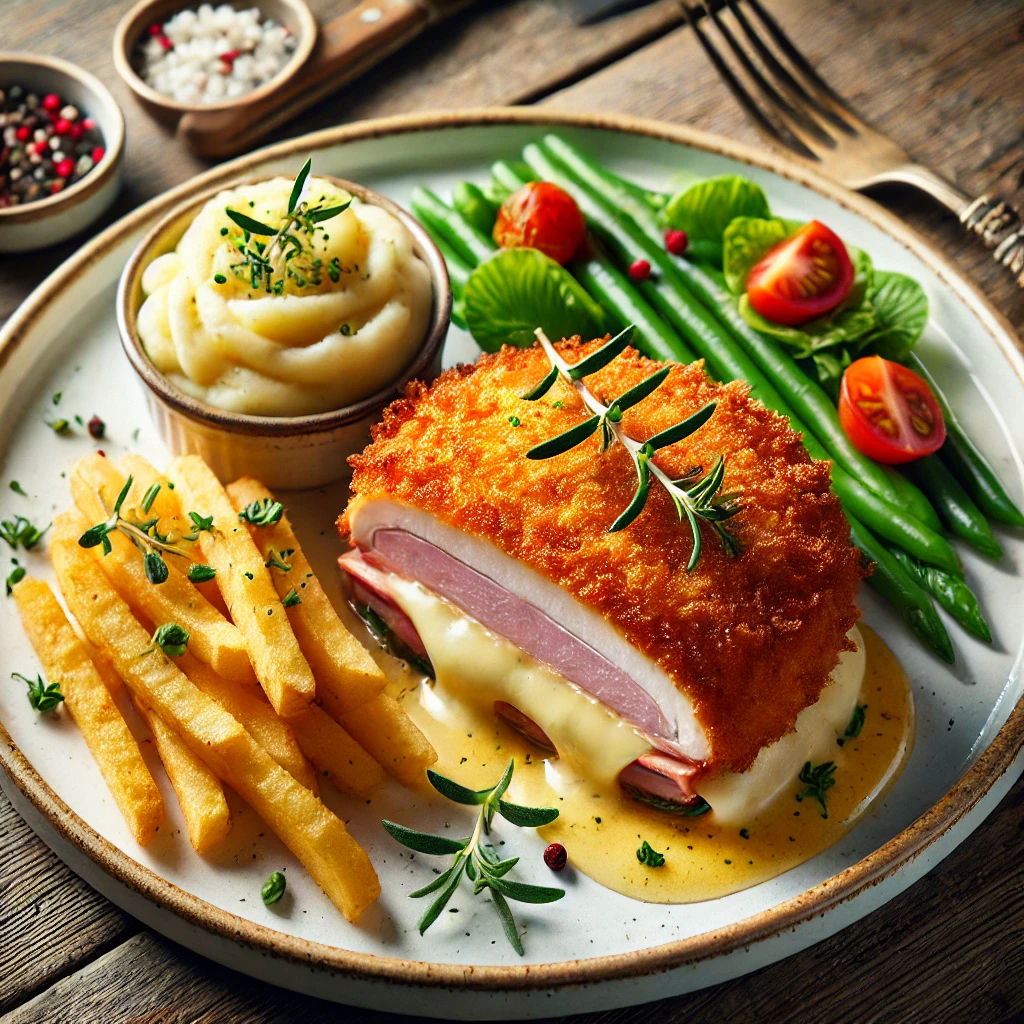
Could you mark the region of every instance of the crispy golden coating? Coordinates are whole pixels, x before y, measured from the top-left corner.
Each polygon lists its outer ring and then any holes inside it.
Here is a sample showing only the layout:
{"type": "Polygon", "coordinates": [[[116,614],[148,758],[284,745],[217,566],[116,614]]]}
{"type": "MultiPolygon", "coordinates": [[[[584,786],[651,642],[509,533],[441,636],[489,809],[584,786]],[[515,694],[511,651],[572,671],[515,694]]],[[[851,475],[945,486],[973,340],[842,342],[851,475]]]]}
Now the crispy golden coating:
{"type": "MultiPolygon", "coordinates": [[[[415,382],[387,409],[370,446],[353,460],[355,496],[397,498],[471,534],[483,538],[561,586],[615,625],[634,646],[658,663],[692,702],[713,748],[708,771],[746,771],[762,746],[789,732],[800,710],[816,701],[859,614],[853,599],[862,573],[839,502],[829,489],[829,463],[812,461],[788,422],[752,399],[742,381],[718,386],[706,376],[702,363],[674,366],[663,386],[623,416],[627,433],[641,441],[715,400],[718,408],[707,424],[685,440],[660,451],[654,460],[674,477],[721,454],[726,460],[724,492],[742,492],[743,510],[729,522],[743,546],[740,556],[730,559],[711,530],[703,528],[703,550],[695,571],[685,572],[693,540],[662,487],[652,482],[647,506],[629,528],[611,535],[606,529],[632,498],[636,478],[629,455],[618,445],[601,455],[596,434],[572,451],[545,461],[528,460],[525,452],[583,419],[584,407],[576,392],[561,380],[538,402],[520,399],[550,368],[541,349],[507,349],[445,373],[431,387],[415,382]]],[[[629,349],[586,383],[606,404],[661,366],[629,349]]],[[[576,362],[599,343],[574,340],[558,346],[568,362],[576,362]]],[[[348,533],[344,514],[338,528],[348,533]]]]}

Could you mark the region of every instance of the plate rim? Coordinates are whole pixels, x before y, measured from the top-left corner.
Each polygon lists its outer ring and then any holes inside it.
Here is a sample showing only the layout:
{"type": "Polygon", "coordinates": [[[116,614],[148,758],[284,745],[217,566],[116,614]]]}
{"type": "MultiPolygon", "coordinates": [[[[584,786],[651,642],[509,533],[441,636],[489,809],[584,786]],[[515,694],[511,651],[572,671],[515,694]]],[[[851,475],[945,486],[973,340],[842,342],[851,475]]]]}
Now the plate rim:
{"type": "MultiPolygon", "coordinates": [[[[539,964],[503,966],[442,963],[361,953],[290,935],[223,910],[169,882],[93,830],[44,781],[0,722],[0,764],[14,784],[61,836],[122,885],[193,926],[265,954],[309,967],[370,981],[387,981],[432,988],[460,988],[489,992],[535,990],[635,978],[698,964],[782,934],[852,898],[896,873],[957,825],[1010,769],[1024,745],[1024,697],[975,762],[950,790],[899,834],[859,861],[801,894],[734,923],[684,939],[617,954],[539,964]]],[[[388,116],[325,129],[267,146],[210,169],[144,203],[79,248],[33,290],[0,331],[0,373],[50,303],[67,284],[136,229],[198,190],[228,182],[262,162],[352,142],[416,132],[508,125],[596,129],[643,136],[716,154],[762,169],[815,191],[868,221],[926,264],[970,308],[1024,384],[1024,357],[1015,343],[1016,330],[987,297],[916,231],[877,204],[819,175],[810,163],[682,125],[628,115],[490,106],[486,108],[388,116]]]]}

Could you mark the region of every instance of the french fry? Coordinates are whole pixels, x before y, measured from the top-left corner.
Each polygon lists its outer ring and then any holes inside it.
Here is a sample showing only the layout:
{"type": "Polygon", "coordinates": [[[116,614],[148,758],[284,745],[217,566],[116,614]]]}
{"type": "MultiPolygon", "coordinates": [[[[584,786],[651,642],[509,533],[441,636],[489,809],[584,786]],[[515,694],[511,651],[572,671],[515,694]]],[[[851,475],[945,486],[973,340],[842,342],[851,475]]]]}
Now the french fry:
{"type": "MultiPolygon", "coordinates": [[[[147,579],[142,554],[129,539],[119,532],[115,531],[108,535],[112,550],[106,555],[100,545],[90,549],[119,591],[136,611],[157,624],[176,622],[190,632],[192,651],[222,676],[241,683],[256,683],[243,634],[202,596],[174,563],[174,557],[167,558],[168,577],[162,584],[153,584],[147,579]]],[[[106,519],[125,480],[106,458],[94,454],[77,462],[70,473],[71,492],[82,517],[82,531],[106,519]]],[[[124,507],[129,508],[128,502],[138,489],[134,486],[124,507]]]]}
{"type": "Polygon", "coordinates": [[[47,584],[37,579],[27,577],[14,587],[13,592],[25,631],[49,680],[60,682],[68,710],[82,734],[134,838],[144,846],[152,840],[164,819],[164,804],[159,790],[147,766],[137,743],[86,650],[47,584]]]}
{"type": "MultiPolygon", "coordinates": [[[[180,524],[183,532],[192,532],[193,525],[187,517],[187,510],[183,509],[175,491],[170,485],[170,481],[142,456],[134,453],[127,453],[118,461],[124,477],[131,475],[134,480],[132,495],[143,496],[153,484],[161,485],[151,508],[151,514],[180,524]]],[[[225,616],[229,613],[214,579],[195,585],[207,600],[225,616]]],[[[203,558],[198,543],[183,539],[180,545],[189,550],[192,563],[202,563],[203,558]]]]}
{"type": "Polygon", "coordinates": [[[355,921],[380,893],[379,881],[367,855],[348,833],[340,819],[272,759],[231,715],[198,689],[173,662],[159,651],[140,657],[138,652],[150,642],[147,634],[96,563],[75,541],[74,527],[57,517],[49,550],[66,600],[89,639],[110,656],[129,689],[164,720],[211,770],[254,808],[301,862],[349,921],[355,921]]]}
{"type": "Polygon", "coordinates": [[[137,700],[136,709],[151,731],[159,756],[176,795],[185,821],[191,844],[198,854],[205,854],[225,839],[231,829],[232,819],[221,781],[163,721],[160,716],[150,711],[137,700]]]}
{"type": "Polygon", "coordinates": [[[218,676],[207,666],[187,652],[174,660],[177,665],[200,690],[212,698],[236,719],[277,763],[314,794],[319,794],[316,773],[307,759],[291,725],[278,716],[257,688],[246,688],[218,676]]]}
{"type": "Polygon", "coordinates": [[[313,704],[306,710],[288,720],[294,730],[300,746],[315,768],[331,781],[338,789],[353,796],[361,797],[385,780],[385,774],[376,760],[318,705],[313,704]]]}
{"type": "Polygon", "coordinates": [[[405,785],[422,778],[425,769],[437,761],[436,751],[398,702],[385,692],[368,703],[339,716],[339,722],[350,735],[377,760],[387,773],[405,785]]]}
{"type": "Polygon", "coordinates": [[[235,623],[244,635],[256,676],[278,714],[286,718],[303,710],[313,701],[316,691],[314,676],[300,648],[261,554],[243,522],[238,517],[226,492],[209,467],[198,456],[180,456],[172,462],[167,472],[186,503],[214,517],[213,530],[200,532],[199,542],[206,562],[217,570],[216,580],[235,623]]]}
{"type": "MultiPolygon", "coordinates": [[[[277,523],[264,527],[251,527],[250,531],[265,562],[269,562],[273,553],[291,569],[285,571],[270,565],[270,576],[282,601],[293,589],[301,602],[286,608],[289,621],[316,680],[318,699],[327,706],[335,717],[370,701],[383,691],[386,681],[383,673],[363,646],[345,627],[307,560],[285,514],[277,523]]],[[[227,490],[236,511],[241,511],[252,502],[274,496],[260,482],[252,478],[242,478],[229,485],[227,490]]]]}

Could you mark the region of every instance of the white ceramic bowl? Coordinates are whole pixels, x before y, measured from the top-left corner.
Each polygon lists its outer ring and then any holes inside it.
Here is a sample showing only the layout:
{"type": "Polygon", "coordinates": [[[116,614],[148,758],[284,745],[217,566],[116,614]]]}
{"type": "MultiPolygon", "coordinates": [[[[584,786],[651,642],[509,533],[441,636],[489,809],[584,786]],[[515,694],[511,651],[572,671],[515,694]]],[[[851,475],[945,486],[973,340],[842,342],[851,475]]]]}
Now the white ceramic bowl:
{"type": "Polygon", "coordinates": [[[122,112],[111,94],[96,77],[67,61],[24,53],[0,53],[0,88],[21,85],[40,94],[54,92],[96,121],[103,137],[105,155],[96,167],[67,189],[35,202],[0,209],[0,252],[19,252],[39,249],[65,240],[85,229],[108,209],[120,191],[123,166],[125,128],[122,112]]]}
{"type": "Polygon", "coordinates": [[[210,198],[230,185],[204,191],[175,208],[150,231],[135,250],[120,278],[117,297],[117,320],[123,347],[145,390],[149,408],[164,443],[175,454],[199,454],[224,482],[249,474],[275,489],[315,488],[348,475],[347,458],[369,444],[371,426],[380,420],[383,408],[399,396],[405,384],[412,379],[430,380],[440,371],[442,349],[450,321],[452,297],[445,261],[424,228],[406,211],[378,193],[339,178],[323,176],[368,204],[379,206],[396,216],[413,235],[414,251],[425,261],[430,274],[434,297],[428,328],[415,357],[395,380],[360,402],[329,412],[297,417],[258,416],[225,411],[188,395],[154,367],[137,332],[136,317],[144,297],[141,283],[144,270],[155,258],[174,249],[189,224],[210,198]]]}

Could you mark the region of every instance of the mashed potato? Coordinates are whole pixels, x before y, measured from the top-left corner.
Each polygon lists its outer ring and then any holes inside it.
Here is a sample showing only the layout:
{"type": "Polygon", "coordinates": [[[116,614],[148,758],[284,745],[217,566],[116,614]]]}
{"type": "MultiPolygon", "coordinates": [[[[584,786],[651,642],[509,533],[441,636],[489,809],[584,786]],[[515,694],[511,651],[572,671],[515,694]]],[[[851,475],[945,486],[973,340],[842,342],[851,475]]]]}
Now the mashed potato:
{"type": "MultiPolygon", "coordinates": [[[[141,279],[145,298],[137,318],[138,333],[154,366],[188,394],[225,410],[254,415],[293,416],[330,411],[366,398],[399,376],[422,344],[430,318],[432,291],[428,268],[413,251],[412,235],[390,212],[354,199],[348,210],[321,222],[292,223],[287,236],[271,247],[270,238],[254,235],[247,243],[240,228],[226,213],[227,208],[275,228],[286,223],[292,180],[279,178],[220,192],[204,206],[172,252],[156,258],[141,279]],[[255,272],[242,251],[260,242],[268,264],[255,272]]],[[[308,178],[299,205],[306,210],[335,208],[349,196],[324,178],[308,178]]]]}

